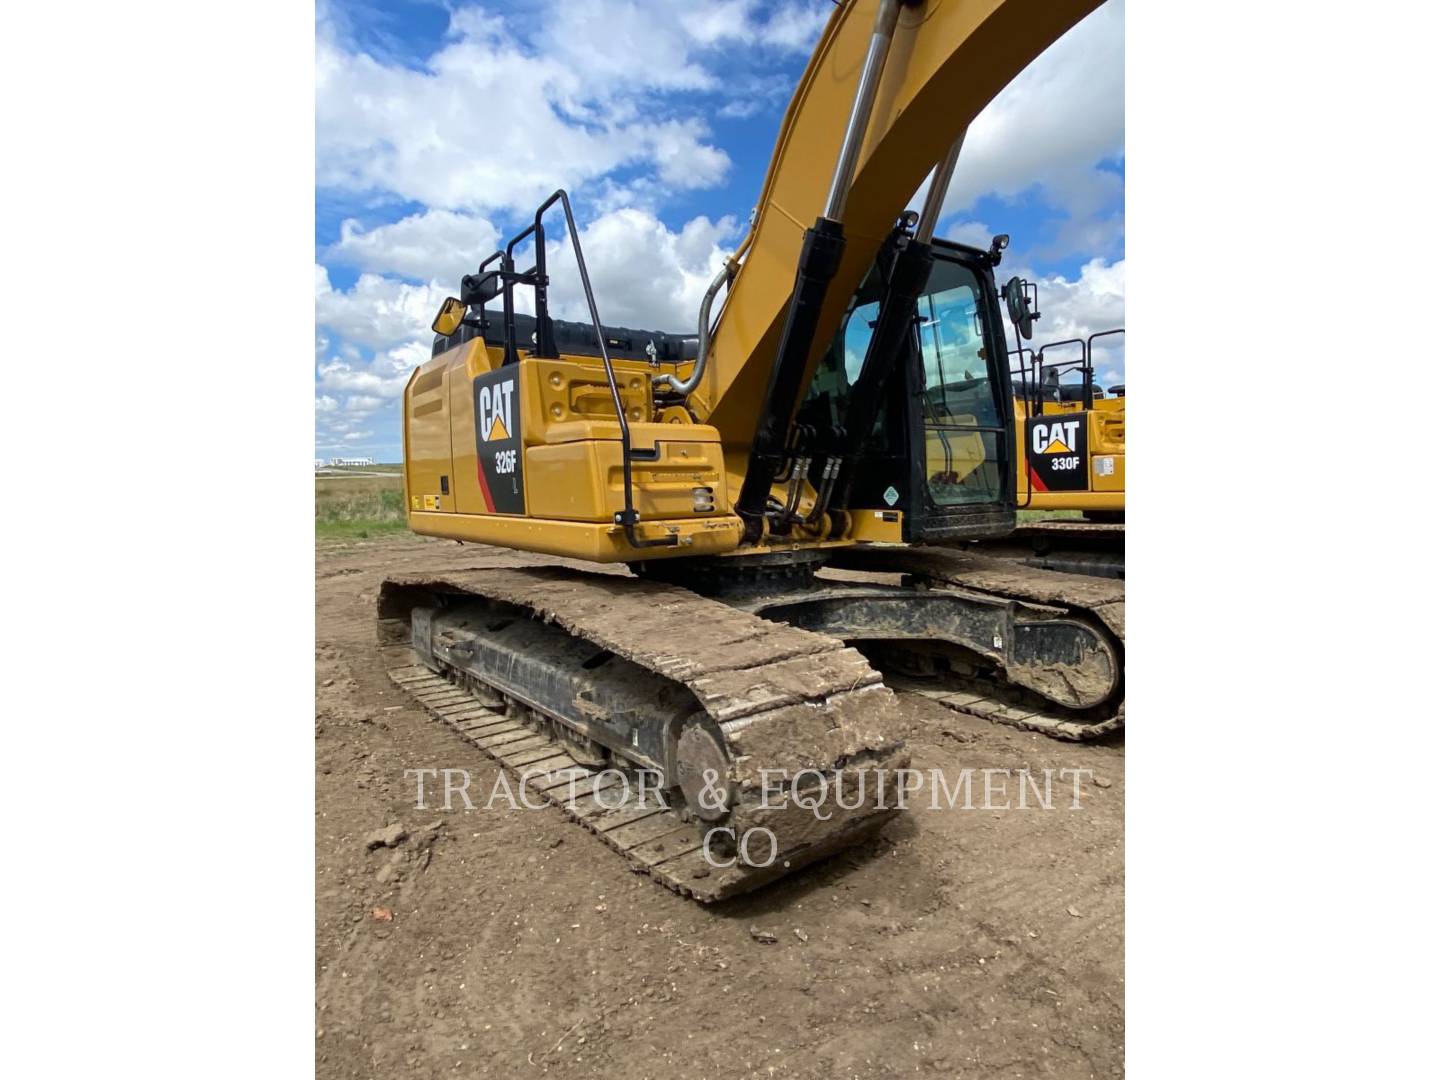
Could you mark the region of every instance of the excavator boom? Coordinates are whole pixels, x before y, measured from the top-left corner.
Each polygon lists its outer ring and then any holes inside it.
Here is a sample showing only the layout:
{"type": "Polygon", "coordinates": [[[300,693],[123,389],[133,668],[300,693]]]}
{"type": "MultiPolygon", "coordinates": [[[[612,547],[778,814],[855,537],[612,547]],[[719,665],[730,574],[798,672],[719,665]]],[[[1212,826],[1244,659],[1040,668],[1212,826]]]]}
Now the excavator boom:
{"type": "Polygon", "coordinates": [[[891,228],[927,175],[987,103],[1033,59],[1096,6],[1100,0],[940,0],[896,5],[892,0],[852,0],[834,11],[786,112],[760,196],[751,233],[740,246],[745,259],[732,285],[712,341],[713,355],[698,392],[697,416],[718,429],[733,469],[741,473],[758,421],[754,404],[761,399],[778,351],[806,230],[829,209],[839,155],[852,119],[852,104],[875,34],[878,8],[895,6],[896,20],[843,206],[844,252],[832,278],[800,381],[804,385],[891,228]]]}

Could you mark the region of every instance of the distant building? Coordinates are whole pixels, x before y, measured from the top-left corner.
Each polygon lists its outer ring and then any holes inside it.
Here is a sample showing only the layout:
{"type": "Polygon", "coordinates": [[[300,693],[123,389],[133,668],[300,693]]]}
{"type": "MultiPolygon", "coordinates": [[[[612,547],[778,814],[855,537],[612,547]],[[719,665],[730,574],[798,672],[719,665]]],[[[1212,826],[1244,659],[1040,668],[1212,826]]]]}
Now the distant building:
{"type": "Polygon", "coordinates": [[[323,459],[314,459],[314,470],[319,471],[325,468],[327,464],[323,459]]]}
{"type": "Polygon", "coordinates": [[[331,467],[357,467],[372,466],[376,464],[374,459],[369,457],[358,458],[336,457],[330,460],[331,467]]]}

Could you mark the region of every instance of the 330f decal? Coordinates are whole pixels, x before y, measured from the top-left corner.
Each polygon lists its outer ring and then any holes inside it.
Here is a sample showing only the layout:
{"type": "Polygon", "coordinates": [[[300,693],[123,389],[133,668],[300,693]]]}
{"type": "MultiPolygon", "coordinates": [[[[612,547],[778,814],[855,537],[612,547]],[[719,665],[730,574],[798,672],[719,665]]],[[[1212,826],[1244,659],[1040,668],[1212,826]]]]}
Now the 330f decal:
{"type": "Polygon", "coordinates": [[[1082,491],[1088,489],[1087,450],[1087,427],[1084,417],[1042,417],[1026,420],[1026,455],[1032,489],[1039,492],[1058,491],[1082,491]]]}

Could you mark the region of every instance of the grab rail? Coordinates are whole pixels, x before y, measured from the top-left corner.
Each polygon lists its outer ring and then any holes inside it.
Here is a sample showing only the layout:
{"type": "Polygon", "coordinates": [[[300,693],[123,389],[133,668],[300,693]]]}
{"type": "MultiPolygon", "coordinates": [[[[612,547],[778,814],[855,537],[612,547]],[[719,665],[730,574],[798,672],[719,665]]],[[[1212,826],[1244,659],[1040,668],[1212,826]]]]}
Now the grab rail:
{"type": "Polygon", "coordinates": [[[500,271],[491,271],[501,283],[504,298],[505,341],[504,364],[518,362],[513,291],[515,284],[528,284],[535,289],[536,330],[535,357],[557,358],[553,327],[548,314],[548,282],[543,215],[558,202],[562,206],[583,289],[621,435],[624,510],[614,514],[614,522],[624,528],[627,541],[634,548],[677,546],[679,538],[674,534],[648,539],[640,537],[635,530],[640,518],[634,506],[632,458],[633,454],[629,424],[595,301],[569,199],[564,189],[557,189],[536,211],[532,224],[510,239],[505,248],[481,263],[481,269],[500,257],[500,271]],[[517,245],[533,235],[535,240],[535,266],[523,273],[515,273],[513,255],[517,245]]]}

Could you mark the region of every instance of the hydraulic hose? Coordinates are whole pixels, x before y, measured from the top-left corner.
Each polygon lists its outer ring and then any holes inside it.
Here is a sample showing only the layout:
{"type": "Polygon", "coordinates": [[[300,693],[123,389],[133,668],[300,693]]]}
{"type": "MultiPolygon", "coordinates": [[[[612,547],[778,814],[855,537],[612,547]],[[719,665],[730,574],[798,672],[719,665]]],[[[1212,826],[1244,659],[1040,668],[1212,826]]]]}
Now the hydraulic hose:
{"type": "Polygon", "coordinates": [[[687,397],[700,383],[707,363],[711,332],[711,322],[710,313],[713,302],[721,287],[732,279],[736,270],[733,258],[727,260],[707,289],[700,306],[697,354],[692,371],[688,378],[680,380],[673,374],[665,374],[654,379],[655,389],[669,388],[687,397]]]}

